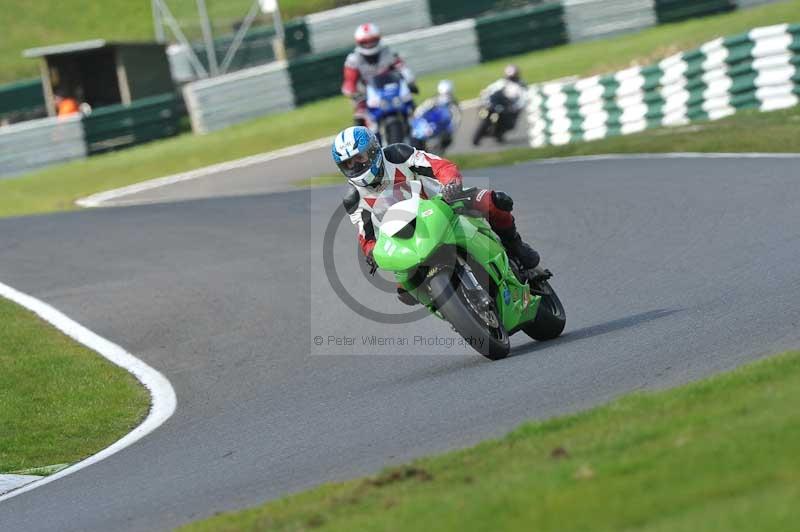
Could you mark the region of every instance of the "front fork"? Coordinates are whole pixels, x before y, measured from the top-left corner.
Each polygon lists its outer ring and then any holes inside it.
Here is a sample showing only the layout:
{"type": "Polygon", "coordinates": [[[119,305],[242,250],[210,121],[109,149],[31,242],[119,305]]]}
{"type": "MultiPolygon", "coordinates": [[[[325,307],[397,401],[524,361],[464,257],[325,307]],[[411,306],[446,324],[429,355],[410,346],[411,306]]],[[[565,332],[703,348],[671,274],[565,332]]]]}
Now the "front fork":
{"type": "Polygon", "coordinates": [[[460,284],[464,287],[467,297],[481,310],[491,310],[494,306],[494,302],[488,292],[480,283],[467,261],[460,255],[455,255],[456,262],[454,266],[434,266],[428,269],[423,280],[414,281],[410,278],[398,279],[403,289],[413,294],[418,301],[435,312],[436,308],[428,288],[427,280],[438,274],[444,269],[453,269],[454,275],[458,277],[460,284]]]}

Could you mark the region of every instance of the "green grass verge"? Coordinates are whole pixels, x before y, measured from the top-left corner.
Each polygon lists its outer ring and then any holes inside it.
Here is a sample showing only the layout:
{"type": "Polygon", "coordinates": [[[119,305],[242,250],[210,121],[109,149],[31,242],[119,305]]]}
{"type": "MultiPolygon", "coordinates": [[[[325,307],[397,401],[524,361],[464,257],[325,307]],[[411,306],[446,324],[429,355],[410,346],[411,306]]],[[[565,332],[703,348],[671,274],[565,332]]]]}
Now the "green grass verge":
{"type": "MultiPolygon", "coordinates": [[[[0,217],[75,209],[74,201],[83,196],[109,189],[291,145],[332,134],[350,121],[350,106],[343,98],[331,98],[285,114],[265,117],[202,137],[188,135],[90,159],[53,167],[15,179],[0,181],[0,217]]],[[[653,28],[639,33],[617,37],[598,43],[580,43],[515,57],[530,81],[543,81],[574,74],[583,75],[626,67],[633,62],[648,63],[682,49],[691,48],[718,36],[738,33],[754,27],[790,21],[800,21],[800,1],[768,5],[724,15],[653,28]]],[[[476,96],[482,88],[498,76],[506,59],[459,71],[424,78],[420,83],[424,94],[432,93],[437,79],[447,76],[455,80],[461,97],[465,99],[476,96]]]]}
{"type": "Polygon", "coordinates": [[[552,146],[536,149],[521,148],[485,154],[465,154],[452,157],[464,169],[509,165],[537,159],[604,154],[660,153],[683,152],[717,153],[732,152],[800,153],[800,107],[788,109],[765,113],[754,111],[745,111],[724,119],[712,122],[699,122],[688,126],[675,128],[660,128],[633,135],[613,137],[596,141],[575,143],[562,146],[552,146]]]}
{"type": "Polygon", "coordinates": [[[78,461],[106,447],[130,431],[148,412],[150,399],[149,394],[130,374],[60,333],[31,313],[0,297],[0,474],[78,461]]]}
{"type": "MultiPolygon", "coordinates": [[[[449,156],[462,170],[511,165],[541,159],[606,154],[663,153],[682,152],[716,153],[729,152],[800,153],[800,135],[796,134],[800,126],[800,106],[767,113],[744,111],[725,119],[713,122],[699,122],[685,127],[659,128],[628,136],[613,137],[596,141],[575,143],[562,146],[553,146],[537,149],[519,148],[487,153],[460,154],[449,156]]],[[[309,179],[299,180],[294,184],[300,188],[343,184],[343,176],[333,173],[309,179]]]]}
{"type": "MultiPolygon", "coordinates": [[[[154,40],[153,21],[150,2],[146,0],[105,1],[87,0],[61,0],[55,4],[51,2],[36,2],[29,0],[0,0],[0,12],[8,23],[1,24],[3,37],[0,41],[0,84],[24,78],[38,77],[38,61],[21,57],[24,49],[98,38],[110,40],[154,40]]],[[[249,0],[206,0],[215,36],[221,36],[232,32],[232,24],[244,18],[253,2],[249,0]]],[[[201,39],[196,0],[166,0],[169,8],[181,23],[184,31],[190,39],[201,39]]],[[[283,16],[288,19],[350,3],[355,3],[359,0],[281,0],[280,4],[283,16]]]]}
{"type": "Polygon", "coordinates": [[[221,515],[180,529],[186,532],[265,530],[398,530],[611,531],[783,531],[795,529],[800,513],[800,408],[800,352],[793,352],[688,386],[656,393],[637,393],[584,413],[521,426],[503,439],[484,442],[475,447],[389,469],[374,477],[327,485],[253,509],[221,515]]]}

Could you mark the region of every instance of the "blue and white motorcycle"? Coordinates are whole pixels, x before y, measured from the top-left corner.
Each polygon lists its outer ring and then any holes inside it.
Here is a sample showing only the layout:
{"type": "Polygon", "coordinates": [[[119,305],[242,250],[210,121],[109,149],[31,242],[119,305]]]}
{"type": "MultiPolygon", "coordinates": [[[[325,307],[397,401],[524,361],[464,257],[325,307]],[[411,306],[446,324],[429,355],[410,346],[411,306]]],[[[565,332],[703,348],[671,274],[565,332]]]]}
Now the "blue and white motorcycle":
{"type": "Polygon", "coordinates": [[[411,143],[415,148],[442,155],[450,145],[460,122],[460,112],[456,103],[447,103],[420,107],[411,119],[411,143]]]}
{"type": "Polygon", "coordinates": [[[397,143],[409,142],[409,121],[414,109],[413,97],[409,85],[398,72],[391,71],[376,76],[372,82],[366,87],[367,107],[372,123],[376,125],[378,136],[385,145],[397,143]]]}

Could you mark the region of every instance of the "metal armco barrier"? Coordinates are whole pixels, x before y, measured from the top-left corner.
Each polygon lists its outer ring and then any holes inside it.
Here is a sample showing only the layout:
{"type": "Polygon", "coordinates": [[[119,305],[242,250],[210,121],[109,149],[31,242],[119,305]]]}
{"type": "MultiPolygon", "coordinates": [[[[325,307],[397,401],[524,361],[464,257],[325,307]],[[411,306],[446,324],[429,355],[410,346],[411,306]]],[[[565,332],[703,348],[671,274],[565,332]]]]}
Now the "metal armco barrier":
{"type": "Polygon", "coordinates": [[[311,49],[315,52],[324,52],[345,46],[353,46],[353,35],[358,25],[371,21],[379,25],[383,34],[388,35],[403,33],[422,28],[426,28],[432,25],[427,0],[377,0],[343,7],[332,10],[309,15],[304,19],[309,30],[311,49]]]}
{"type": "Polygon", "coordinates": [[[573,83],[548,83],[532,87],[529,112],[530,142],[533,147],[599,139],[610,136],[636,133],[652,127],[684,125],[697,120],[714,120],[731,115],[741,109],[756,109],[768,111],[795,106],[800,102],[800,25],[783,24],[755,29],[746,34],[711,41],[698,49],[672,56],[654,65],[642,68],[636,67],[609,75],[586,78],[573,83]]]}
{"type": "MultiPolygon", "coordinates": [[[[474,18],[485,14],[488,12],[501,9],[507,3],[500,0],[428,0],[430,14],[433,24],[441,24],[469,18],[474,18]]],[[[542,0],[531,0],[522,3],[537,4],[542,2],[542,0]]]]}
{"type": "Polygon", "coordinates": [[[294,97],[285,62],[280,62],[244,70],[215,78],[190,83],[184,86],[183,92],[194,133],[207,133],[260,116],[287,111],[294,108],[294,97]]]}
{"type": "Polygon", "coordinates": [[[50,165],[87,157],[87,150],[80,115],[67,118],[48,118],[24,122],[6,127],[0,128],[0,177],[7,177],[31,171],[50,165]]]}
{"type": "Polygon", "coordinates": [[[624,32],[639,30],[657,25],[656,13],[654,7],[654,0],[563,0],[565,21],[567,26],[570,42],[601,38],[624,32]]]}
{"type": "Polygon", "coordinates": [[[416,74],[420,75],[468,67],[479,64],[481,60],[474,20],[468,19],[419,31],[409,34],[387,38],[386,42],[404,58],[408,64],[412,65],[416,74]]]}

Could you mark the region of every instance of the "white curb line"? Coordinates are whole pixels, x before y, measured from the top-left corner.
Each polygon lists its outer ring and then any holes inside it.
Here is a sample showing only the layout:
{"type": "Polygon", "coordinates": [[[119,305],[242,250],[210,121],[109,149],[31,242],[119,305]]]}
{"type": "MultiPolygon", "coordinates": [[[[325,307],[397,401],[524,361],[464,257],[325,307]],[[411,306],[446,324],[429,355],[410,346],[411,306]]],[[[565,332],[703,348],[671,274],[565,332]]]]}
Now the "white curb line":
{"type": "Polygon", "coordinates": [[[43,476],[12,474],[0,474],[0,495],[7,493],[20,488],[26,485],[41,479],[43,476]]]}
{"type": "Polygon", "coordinates": [[[28,309],[73,339],[98,353],[113,363],[133,374],[150,392],[152,401],[149,413],[145,420],[132,431],[108,447],[84,460],[51,475],[35,481],[0,497],[1,502],[69,475],[98,462],[124,449],[158,428],[174,413],[177,402],[174,390],[169,381],[159,372],[132,355],[119,346],[103,338],[72,320],[51,306],[26,294],[20,292],[0,282],[0,295],[28,309]]]}

